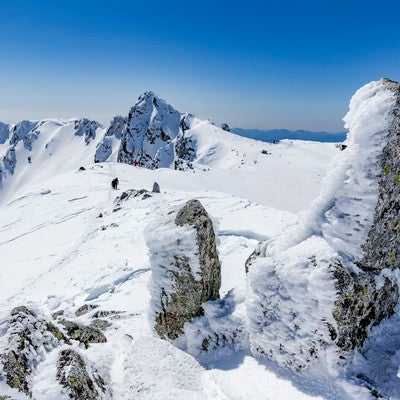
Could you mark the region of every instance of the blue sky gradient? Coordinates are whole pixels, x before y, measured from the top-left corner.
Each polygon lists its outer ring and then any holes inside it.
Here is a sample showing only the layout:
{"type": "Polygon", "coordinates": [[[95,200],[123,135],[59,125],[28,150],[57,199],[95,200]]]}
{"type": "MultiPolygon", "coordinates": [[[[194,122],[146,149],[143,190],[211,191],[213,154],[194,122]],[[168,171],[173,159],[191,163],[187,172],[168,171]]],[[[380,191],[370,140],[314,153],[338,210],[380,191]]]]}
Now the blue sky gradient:
{"type": "Polygon", "coordinates": [[[24,118],[36,119],[48,117],[88,117],[107,123],[113,115],[126,113],[139,95],[146,90],[153,90],[179,110],[192,112],[202,117],[244,128],[278,128],[341,131],[343,126],[341,119],[346,112],[351,95],[361,85],[384,76],[400,81],[400,31],[398,27],[400,4],[394,1],[283,1],[276,2],[247,0],[242,2],[204,0],[200,2],[174,1],[69,1],[59,0],[23,1],[2,2],[0,9],[0,121],[14,122],[24,118]]]}

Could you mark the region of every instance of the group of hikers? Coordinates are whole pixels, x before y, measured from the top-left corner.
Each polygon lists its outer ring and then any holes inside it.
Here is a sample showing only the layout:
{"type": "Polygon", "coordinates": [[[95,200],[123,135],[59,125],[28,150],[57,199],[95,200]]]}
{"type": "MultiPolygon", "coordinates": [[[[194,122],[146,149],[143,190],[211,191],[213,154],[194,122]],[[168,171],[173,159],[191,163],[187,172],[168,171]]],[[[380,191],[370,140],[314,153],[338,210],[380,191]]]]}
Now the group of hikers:
{"type": "MultiPolygon", "coordinates": [[[[111,185],[114,190],[117,190],[118,188],[119,181],[117,176],[116,178],[112,180],[111,185]]],[[[134,160],[133,161],[133,165],[136,166],[141,166],[140,161],[134,160]]]]}

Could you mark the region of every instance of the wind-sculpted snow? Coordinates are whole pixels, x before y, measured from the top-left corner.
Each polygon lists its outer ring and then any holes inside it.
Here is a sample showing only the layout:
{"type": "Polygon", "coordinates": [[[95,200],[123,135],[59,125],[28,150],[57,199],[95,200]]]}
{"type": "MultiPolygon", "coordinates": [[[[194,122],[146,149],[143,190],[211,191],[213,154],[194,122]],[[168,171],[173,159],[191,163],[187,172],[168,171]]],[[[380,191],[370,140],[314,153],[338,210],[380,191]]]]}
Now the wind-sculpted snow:
{"type": "MultiPolygon", "coordinates": [[[[398,99],[400,92],[399,84],[388,80],[382,80],[365,85],[352,98],[349,111],[344,120],[349,131],[345,144],[347,148],[333,160],[332,167],[322,185],[321,193],[308,212],[303,214],[298,223],[274,239],[262,244],[247,263],[250,284],[247,303],[250,322],[250,343],[254,354],[275,360],[280,364],[295,370],[302,370],[317,359],[325,361],[329,368],[337,369],[336,363],[352,362],[352,350],[367,351],[371,341],[366,346],[365,341],[368,336],[374,338],[374,328],[394,313],[398,298],[398,281],[391,269],[399,264],[397,230],[382,239],[373,232],[380,231],[379,224],[397,224],[391,210],[399,208],[400,199],[390,193],[397,193],[396,174],[400,166],[400,160],[392,149],[399,135],[397,116],[399,112],[398,99]],[[392,250],[380,250],[390,253],[384,265],[378,265],[376,256],[379,246],[393,240],[392,250]],[[387,164],[394,173],[386,173],[387,164]],[[382,272],[372,272],[373,268],[382,272]]],[[[383,368],[384,355],[375,368],[383,368]]]]}

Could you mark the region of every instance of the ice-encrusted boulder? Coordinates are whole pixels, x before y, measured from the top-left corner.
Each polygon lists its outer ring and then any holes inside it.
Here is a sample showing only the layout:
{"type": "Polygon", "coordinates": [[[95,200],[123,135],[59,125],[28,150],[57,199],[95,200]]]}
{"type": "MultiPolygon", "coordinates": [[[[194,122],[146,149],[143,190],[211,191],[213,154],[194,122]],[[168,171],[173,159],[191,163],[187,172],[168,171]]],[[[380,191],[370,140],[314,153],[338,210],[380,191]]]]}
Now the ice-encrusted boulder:
{"type": "Polygon", "coordinates": [[[45,359],[46,353],[65,343],[69,344],[69,340],[65,336],[54,324],[39,316],[25,306],[20,306],[13,309],[10,313],[10,317],[2,323],[0,334],[2,337],[0,351],[0,381],[4,379],[9,386],[22,392],[29,396],[31,395],[31,375],[36,366],[45,359]]]}
{"type": "Polygon", "coordinates": [[[219,291],[221,283],[221,269],[216,247],[213,224],[205,209],[198,200],[190,200],[178,211],[169,213],[164,219],[148,229],[147,242],[150,252],[150,257],[152,269],[152,278],[150,283],[151,299],[151,318],[155,330],[161,338],[176,339],[184,332],[184,324],[199,316],[204,314],[203,303],[219,299],[219,291]]]}
{"type": "Polygon", "coordinates": [[[95,400],[107,398],[111,397],[107,395],[104,381],[95,368],[76,351],[72,349],[65,349],[60,352],[57,362],[57,372],[56,376],[58,381],[63,387],[70,399],[79,400],[95,400]]]}
{"type": "Polygon", "coordinates": [[[304,214],[297,225],[290,228],[278,237],[260,245],[247,262],[249,287],[247,301],[251,351],[257,356],[268,357],[289,368],[297,370],[304,369],[316,359],[327,360],[329,364],[352,359],[353,350],[365,351],[372,341],[366,342],[366,338],[373,336],[375,328],[394,314],[399,295],[397,278],[400,265],[400,159],[399,155],[400,131],[400,84],[383,78],[367,85],[358,90],[350,102],[350,109],[344,120],[349,131],[345,151],[338,154],[323,184],[321,193],[309,212],[304,214]]]}

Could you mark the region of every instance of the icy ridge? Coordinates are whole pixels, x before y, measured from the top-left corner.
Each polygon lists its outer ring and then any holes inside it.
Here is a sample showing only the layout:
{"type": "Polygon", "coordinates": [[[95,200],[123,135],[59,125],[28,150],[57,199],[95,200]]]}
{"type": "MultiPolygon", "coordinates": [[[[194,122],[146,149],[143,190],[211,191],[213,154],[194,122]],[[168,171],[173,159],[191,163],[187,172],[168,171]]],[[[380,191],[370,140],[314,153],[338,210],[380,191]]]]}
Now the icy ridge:
{"type": "MultiPolygon", "coordinates": [[[[247,302],[251,351],[256,355],[273,359],[283,366],[299,371],[319,360],[337,373],[340,350],[350,352],[343,357],[350,363],[354,349],[362,350],[371,329],[393,314],[398,300],[398,283],[395,275],[387,270],[380,274],[360,269],[365,250],[366,239],[374,224],[383,217],[376,212],[382,184],[382,155],[390,144],[390,136],[399,134],[391,129],[398,104],[399,84],[384,79],[368,84],[358,90],[351,100],[349,112],[344,119],[349,132],[345,145],[346,149],[333,160],[332,168],[324,181],[320,195],[313,204],[310,211],[303,214],[298,223],[274,239],[263,243],[247,262],[249,284],[247,302]]],[[[397,166],[397,158],[391,156],[391,161],[397,166]]],[[[392,179],[391,188],[397,184],[392,179]]]]}

